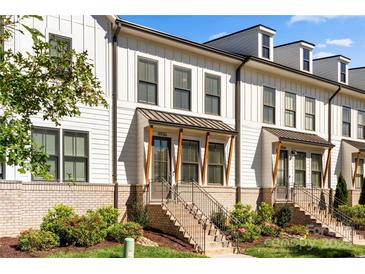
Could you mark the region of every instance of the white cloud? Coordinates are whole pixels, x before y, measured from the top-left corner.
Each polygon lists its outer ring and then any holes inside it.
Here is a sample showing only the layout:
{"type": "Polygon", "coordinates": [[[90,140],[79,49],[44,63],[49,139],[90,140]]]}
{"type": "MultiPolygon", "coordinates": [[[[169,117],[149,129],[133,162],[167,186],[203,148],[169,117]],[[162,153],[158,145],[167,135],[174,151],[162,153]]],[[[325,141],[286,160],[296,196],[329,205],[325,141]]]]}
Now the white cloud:
{"type": "Polygon", "coordinates": [[[323,52],[319,52],[315,54],[314,55],[314,59],[319,58],[321,58],[335,55],[335,54],[331,52],[327,52],[321,51],[323,52]]]}
{"type": "Polygon", "coordinates": [[[349,38],[344,38],[346,39],[326,39],[326,43],[330,45],[333,45],[347,47],[351,47],[354,42],[349,38]]]}
{"type": "Polygon", "coordinates": [[[291,16],[290,20],[288,22],[289,25],[300,22],[321,23],[325,22],[327,21],[338,17],[340,16],[312,16],[298,15],[294,15],[296,16],[291,16]]]}
{"type": "Polygon", "coordinates": [[[207,39],[209,40],[213,40],[226,35],[229,33],[225,32],[219,32],[221,33],[217,33],[212,35],[207,39]]]}
{"type": "Polygon", "coordinates": [[[325,44],[320,44],[322,43],[318,44],[315,46],[318,48],[326,48],[327,45],[325,44]]]}

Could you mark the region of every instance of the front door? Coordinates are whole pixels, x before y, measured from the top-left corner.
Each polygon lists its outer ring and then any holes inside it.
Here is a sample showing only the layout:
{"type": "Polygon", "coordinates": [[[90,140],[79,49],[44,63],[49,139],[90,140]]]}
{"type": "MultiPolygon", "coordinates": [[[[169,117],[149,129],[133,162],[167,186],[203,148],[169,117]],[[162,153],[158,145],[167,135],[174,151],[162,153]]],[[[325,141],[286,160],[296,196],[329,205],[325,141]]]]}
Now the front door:
{"type": "Polygon", "coordinates": [[[164,137],[153,137],[153,151],[152,172],[152,177],[153,179],[151,192],[152,196],[150,197],[154,200],[158,199],[157,200],[162,198],[162,194],[166,198],[166,192],[168,192],[168,187],[163,187],[163,183],[160,181],[164,180],[170,184],[171,178],[171,155],[170,151],[171,143],[171,139],[164,137]]]}
{"type": "Polygon", "coordinates": [[[280,153],[278,168],[277,173],[277,199],[279,200],[283,200],[288,199],[289,186],[288,165],[288,151],[284,150],[281,150],[280,153]]]}

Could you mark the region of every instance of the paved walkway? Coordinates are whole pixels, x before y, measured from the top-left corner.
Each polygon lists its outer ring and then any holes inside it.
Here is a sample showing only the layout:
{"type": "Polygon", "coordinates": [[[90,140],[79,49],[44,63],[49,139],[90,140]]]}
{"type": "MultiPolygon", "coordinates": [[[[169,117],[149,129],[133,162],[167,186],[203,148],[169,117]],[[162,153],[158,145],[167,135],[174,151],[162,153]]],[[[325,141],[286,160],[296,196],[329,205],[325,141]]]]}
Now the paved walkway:
{"type": "Polygon", "coordinates": [[[253,257],[248,255],[242,254],[225,254],[223,255],[211,255],[210,258],[255,258],[253,257]]]}

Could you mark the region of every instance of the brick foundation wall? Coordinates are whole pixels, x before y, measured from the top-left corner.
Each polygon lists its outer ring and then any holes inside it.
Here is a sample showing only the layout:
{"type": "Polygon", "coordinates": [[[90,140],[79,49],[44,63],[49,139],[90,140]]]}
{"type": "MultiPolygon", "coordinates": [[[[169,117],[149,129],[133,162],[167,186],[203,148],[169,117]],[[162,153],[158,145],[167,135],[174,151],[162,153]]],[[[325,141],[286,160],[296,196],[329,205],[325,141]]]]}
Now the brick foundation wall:
{"type": "Polygon", "coordinates": [[[359,201],[361,191],[360,189],[356,189],[354,190],[350,190],[348,191],[349,201],[349,205],[352,206],[357,205],[359,201]]]}
{"type": "Polygon", "coordinates": [[[307,215],[303,212],[301,211],[297,208],[291,203],[275,203],[274,207],[276,212],[278,212],[281,208],[286,207],[287,207],[291,210],[292,214],[292,218],[290,222],[290,224],[298,225],[302,225],[306,226],[310,224],[315,225],[316,225],[316,221],[312,219],[307,215]]]}
{"type": "MultiPolygon", "coordinates": [[[[38,228],[47,210],[55,205],[60,203],[69,205],[73,207],[77,214],[83,214],[89,209],[95,209],[105,205],[113,205],[114,201],[114,185],[110,184],[96,184],[78,183],[74,185],[70,185],[63,183],[50,183],[46,182],[36,183],[27,183],[15,181],[2,181],[0,184],[0,236],[14,236],[18,235],[20,231],[31,228],[38,228]]],[[[118,206],[120,210],[122,221],[127,218],[127,211],[142,195],[141,186],[118,185],[118,206]]]]}
{"type": "Polygon", "coordinates": [[[264,189],[260,188],[242,188],[240,189],[241,193],[241,201],[243,204],[247,204],[251,205],[255,210],[258,207],[263,200],[263,195],[264,189]]]}
{"type": "Polygon", "coordinates": [[[236,188],[234,187],[214,186],[211,186],[207,185],[209,186],[204,186],[205,190],[209,193],[220,203],[226,208],[229,210],[232,210],[235,204],[236,200],[236,188]]]}

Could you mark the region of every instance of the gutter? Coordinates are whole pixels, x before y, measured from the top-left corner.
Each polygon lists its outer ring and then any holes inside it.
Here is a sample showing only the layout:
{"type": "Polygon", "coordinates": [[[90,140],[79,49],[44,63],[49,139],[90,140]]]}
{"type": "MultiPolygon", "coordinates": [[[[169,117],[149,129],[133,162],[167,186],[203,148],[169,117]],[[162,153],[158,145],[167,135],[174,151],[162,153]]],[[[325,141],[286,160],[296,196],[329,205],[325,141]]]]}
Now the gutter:
{"type": "Polygon", "coordinates": [[[117,168],[117,58],[118,36],[121,28],[119,24],[116,24],[116,27],[113,33],[112,42],[112,182],[114,185],[114,208],[118,208],[118,191],[117,168]]]}
{"type": "Polygon", "coordinates": [[[236,93],[235,108],[235,128],[236,132],[238,132],[236,139],[235,146],[235,159],[236,157],[235,166],[235,170],[236,192],[236,202],[240,202],[241,200],[241,162],[240,145],[241,139],[240,141],[241,125],[241,74],[241,70],[244,66],[251,58],[252,57],[248,56],[243,59],[241,64],[237,67],[236,72],[235,95],[236,93]]]}
{"type": "MultiPolygon", "coordinates": [[[[332,95],[329,99],[328,104],[328,141],[331,145],[332,133],[332,123],[331,125],[332,117],[332,102],[334,98],[338,95],[342,88],[339,84],[338,88],[332,95]]],[[[331,154],[332,150],[333,149],[329,148],[330,150],[328,154],[328,177],[327,175],[328,181],[328,188],[331,189],[331,154]]]]}

